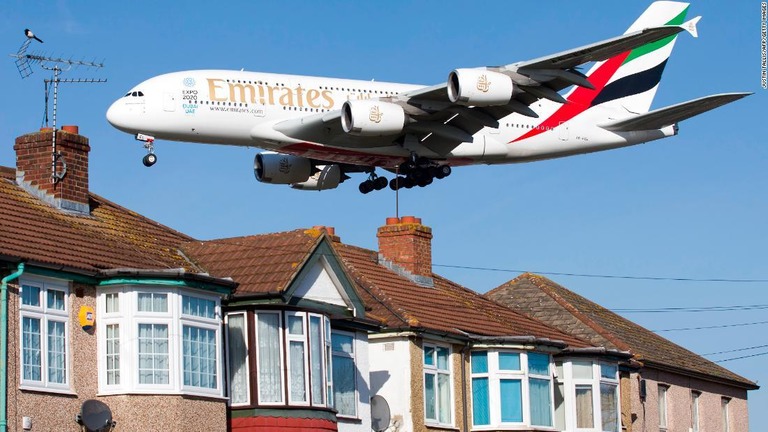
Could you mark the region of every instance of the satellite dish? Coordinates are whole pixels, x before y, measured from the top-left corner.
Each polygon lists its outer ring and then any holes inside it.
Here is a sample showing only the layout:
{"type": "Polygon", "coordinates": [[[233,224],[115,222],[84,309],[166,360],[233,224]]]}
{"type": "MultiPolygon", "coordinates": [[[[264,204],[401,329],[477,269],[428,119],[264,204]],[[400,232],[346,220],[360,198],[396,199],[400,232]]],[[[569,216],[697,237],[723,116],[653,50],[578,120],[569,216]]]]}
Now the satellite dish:
{"type": "Polygon", "coordinates": [[[391,419],[390,409],[386,400],[381,395],[376,395],[371,398],[371,411],[372,427],[373,431],[380,432],[385,430],[389,427],[391,419]]]}
{"type": "Polygon", "coordinates": [[[89,399],[82,404],[80,413],[78,417],[78,422],[85,427],[86,431],[91,432],[103,432],[110,431],[114,425],[112,418],[112,414],[108,406],[102,402],[97,400],[89,399]]]}

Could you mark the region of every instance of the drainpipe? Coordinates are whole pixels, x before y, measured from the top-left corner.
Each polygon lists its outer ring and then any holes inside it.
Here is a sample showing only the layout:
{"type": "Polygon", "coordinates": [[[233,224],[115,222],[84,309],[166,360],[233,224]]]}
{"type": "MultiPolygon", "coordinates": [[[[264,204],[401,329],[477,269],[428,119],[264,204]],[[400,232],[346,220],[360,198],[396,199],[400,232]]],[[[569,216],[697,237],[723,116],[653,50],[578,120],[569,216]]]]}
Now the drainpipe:
{"type": "Polygon", "coordinates": [[[7,283],[16,279],[23,273],[25,264],[23,262],[18,264],[17,271],[3,278],[0,287],[0,432],[7,432],[7,363],[8,337],[8,300],[7,283]]]}

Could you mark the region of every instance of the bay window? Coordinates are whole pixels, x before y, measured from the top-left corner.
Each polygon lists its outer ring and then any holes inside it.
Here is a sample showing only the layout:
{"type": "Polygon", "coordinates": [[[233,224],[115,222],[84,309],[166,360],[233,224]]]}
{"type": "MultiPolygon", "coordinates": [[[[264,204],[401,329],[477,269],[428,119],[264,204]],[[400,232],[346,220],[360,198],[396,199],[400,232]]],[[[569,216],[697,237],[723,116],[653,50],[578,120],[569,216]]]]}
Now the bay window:
{"type": "Polygon", "coordinates": [[[525,425],[551,427],[553,418],[552,385],[550,358],[548,354],[493,349],[472,351],[470,355],[470,363],[472,394],[472,413],[473,425],[479,428],[486,427],[499,428],[525,425]]]}
{"type": "Polygon", "coordinates": [[[591,360],[576,359],[557,362],[557,378],[555,395],[556,409],[556,427],[560,429],[587,431],[620,432],[619,409],[619,387],[618,368],[617,364],[603,363],[591,360]]]}
{"type": "Polygon", "coordinates": [[[423,348],[424,356],[424,361],[423,365],[424,373],[424,396],[425,418],[428,423],[435,423],[444,425],[448,425],[452,424],[452,408],[451,385],[452,385],[450,365],[450,349],[447,347],[425,344],[423,348]]]}
{"type": "Polygon", "coordinates": [[[123,286],[106,288],[99,294],[97,302],[99,321],[99,379],[100,392],[110,394],[131,392],[155,394],[160,393],[182,393],[206,396],[222,396],[221,370],[220,297],[192,290],[149,287],[123,286]]]}
{"type": "Polygon", "coordinates": [[[20,382],[22,387],[26,387],[65,391],[69,390],[69,309],[67,304],[68,288],[66,283],[52,280],[32,278],[22,278],[19,309],[20,321],[20,343],[21,371],[20,382]]]}

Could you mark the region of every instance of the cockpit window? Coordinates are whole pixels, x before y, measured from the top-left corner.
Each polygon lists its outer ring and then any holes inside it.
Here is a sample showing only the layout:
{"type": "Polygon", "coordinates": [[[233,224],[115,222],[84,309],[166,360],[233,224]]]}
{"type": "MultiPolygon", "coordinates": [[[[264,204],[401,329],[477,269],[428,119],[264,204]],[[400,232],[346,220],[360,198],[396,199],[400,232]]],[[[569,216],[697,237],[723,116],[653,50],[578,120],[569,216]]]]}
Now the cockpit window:
{"type": "Polygon", "coordinates": [[[123,97],[142,97],[144,96],[143,92],[139,91],[132,91],[134,92],[129,92],[123,97]]]}

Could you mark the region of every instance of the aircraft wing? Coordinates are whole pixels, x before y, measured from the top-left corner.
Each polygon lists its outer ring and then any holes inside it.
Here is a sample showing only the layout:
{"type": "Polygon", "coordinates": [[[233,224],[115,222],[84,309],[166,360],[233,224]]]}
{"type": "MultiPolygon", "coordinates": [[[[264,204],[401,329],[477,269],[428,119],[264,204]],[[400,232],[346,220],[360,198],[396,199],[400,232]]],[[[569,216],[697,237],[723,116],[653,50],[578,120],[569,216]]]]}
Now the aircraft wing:
{"type": "Polygon", "coordinates": [[[623,132],[645,130],[659,129],[679,122],[718,107],[740,99],[753,93],[747,92],[742,92],[740,93],[728,93],[712,95],[677,104],[655,110],[639,115],[605,124],[599,126],[611,131],[619,131],[623,132]]]}
{"type": "Polygon", "coordinates": [[[419,142],[440,156],[446,155],[462,142],[471,142],[473,135],[485,127],[498,128],[500,119],[513,113],[517,113],[534,118],[539,116],[528,106],[543,98],[566,104],[566,100],[557,92],[572,85],[594,88],[584,75],[573,68],[588,62],[605,60],[616,55],[674,35],[685,29],[681,26],[661,26],[650,28],[547,56],[503,66],[487,67],[482,69],[508,75],[516,85],[516,91],[506,104],[480,107],[456,104],[451,102],[448,95],[448,84],[444,83],[378,99],[383,102],[393,103],[401,106],[409,119],[402,132],[396,135],[378,137],[360,136],[345,133],[341,125],[341,114],[340,110],[283,121],[273,126],[274,130],[293,138],[343,148],[369,148],[402,144],[407,134],[415,136],[419,142]]]}

